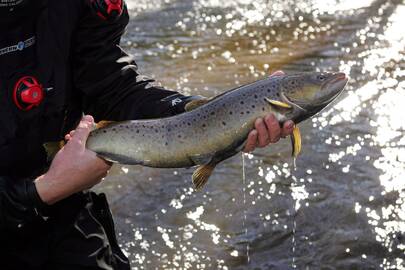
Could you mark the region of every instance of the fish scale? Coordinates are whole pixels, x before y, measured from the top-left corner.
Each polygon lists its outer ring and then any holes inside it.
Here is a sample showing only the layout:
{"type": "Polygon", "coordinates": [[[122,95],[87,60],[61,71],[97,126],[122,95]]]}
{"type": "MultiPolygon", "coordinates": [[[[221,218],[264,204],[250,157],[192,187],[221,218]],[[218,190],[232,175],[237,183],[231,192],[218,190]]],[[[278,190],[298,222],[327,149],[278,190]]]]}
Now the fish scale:
{"type": "MultiPolygon", "coordinates": [[[[343,73],[302,73],[300,74],[269,77],[234,89],[204,101],[193,101],[187,105],[190,111],[177,115],[165,118],[146,120],[135,120],[116,123],[110,123],[101,128],[92,131],[86,144],[87,148],[95,152],[101,157],[107,160],[123,164],[137,164],[151,167],[172,168],[199,166],[193,175],[193,181],[197,189],[201,188],[206,182],[217,164],[241,151],[249,133],[254,127],[255,119],[272,113],[280,123],[290,120],[297,122],[303,121],[318,112],[337,97],[347,83],[347,79],[343,73]]],[[[293,149],[296,153],[300,148],[300,138],[294,138],[299,135],[298,129],[293,134],[293,149]]]]}

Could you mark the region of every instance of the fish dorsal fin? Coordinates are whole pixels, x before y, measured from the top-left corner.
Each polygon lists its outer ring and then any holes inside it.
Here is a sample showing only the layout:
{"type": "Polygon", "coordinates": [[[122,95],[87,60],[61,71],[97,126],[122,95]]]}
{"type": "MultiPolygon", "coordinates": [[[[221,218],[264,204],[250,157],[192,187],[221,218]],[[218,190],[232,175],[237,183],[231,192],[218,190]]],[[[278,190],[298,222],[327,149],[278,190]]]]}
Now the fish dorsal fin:
{"type": "Polygon", "coordinates": [[[96,125],[95,129],[98,129],[106,127],[114,123],[116,123],[116,121],[111,121],[103,120],[99,122],[96,125]]]}
{"type": "Polygon", "coordinates": [[[194,172],[192,176],[192,181],[196,190],[200,190],[204,187],[215,168],[217,164],[211,162],[211,163],[204,165],[198,167],[194,172]]]}
{"type": "Polygon", "coordinates": [[[301,136],[299,128],[295,124],[293,131],[292,135],[291,133],[292,152],[292,156],[295,158],[298,156],[301,151],[301,136]]]}
{"type": "Polygon", "coordinates": [[[265,98],[266,101],[271,105],[277,108],[278,109],[282,108],[285,109],[290,109],[293,107],[287,103],[281,101],[269,99],[270,98],[265,98]]]}
{"type": "Polygon", "coordinates": [[[191,111],[203,105],[204,105],[210,101],[211,101],[211,99],[207,99],[206,98],[202,99],[199,99],[193,100],[189,102],[185,105],[185,110],[186,112],[191,111]]]}

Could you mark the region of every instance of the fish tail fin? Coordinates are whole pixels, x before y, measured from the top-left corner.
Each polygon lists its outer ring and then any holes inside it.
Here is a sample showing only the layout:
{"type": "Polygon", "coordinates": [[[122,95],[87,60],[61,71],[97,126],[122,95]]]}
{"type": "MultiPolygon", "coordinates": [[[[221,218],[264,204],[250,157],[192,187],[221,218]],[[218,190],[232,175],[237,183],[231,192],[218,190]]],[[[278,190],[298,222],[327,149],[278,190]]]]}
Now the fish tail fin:
{"type": "Polygon", "coordinates": [[[53,159],[59,150],[63,148],[65,144],[65,141],[63,140],[59,140],[61,141],[48,142],[44,143],[43,146],[46,152],[47,156],[47,160],[49,161],[53,160],[53,159]]]}
{"type": "Polygon", "coordinates": [[[196,190],[198,190],[202,189],[207,182],[212,173],[215,168],[216,164],[210,163],[208,163],[208,164],[200,166],[195,170],[192,176],[192,181],[196,190]]]}

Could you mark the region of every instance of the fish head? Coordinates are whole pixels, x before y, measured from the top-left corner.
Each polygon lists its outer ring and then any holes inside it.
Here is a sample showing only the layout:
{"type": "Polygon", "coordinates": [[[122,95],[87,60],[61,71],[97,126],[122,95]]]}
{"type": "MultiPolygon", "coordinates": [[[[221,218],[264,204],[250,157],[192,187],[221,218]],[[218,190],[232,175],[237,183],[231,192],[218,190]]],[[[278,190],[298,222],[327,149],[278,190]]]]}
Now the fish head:
{"type": "Polygon", "coordinates": [[[288,75],[283,78],[281,82],[281,88],[282,96],[286,102],[299,111],[298,122],[303,120],[313,115],[321,110],[338,97],[343,90],[348,80],[347,76],[343,73],[339,72],[334,73],[322,72],[315,72],[311,73],[306,73],[298,75],[288,75]]]}

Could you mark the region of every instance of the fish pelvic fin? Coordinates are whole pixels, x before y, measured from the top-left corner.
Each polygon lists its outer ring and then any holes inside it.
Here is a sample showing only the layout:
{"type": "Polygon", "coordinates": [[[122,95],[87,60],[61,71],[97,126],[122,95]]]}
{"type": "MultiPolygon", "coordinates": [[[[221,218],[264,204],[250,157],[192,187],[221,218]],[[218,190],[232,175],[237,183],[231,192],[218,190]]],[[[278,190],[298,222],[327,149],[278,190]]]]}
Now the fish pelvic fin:
{"type": "Polygon", "coordinates": [[[210,163],[208,164],[199,166],[194,172],[192,176],[192,181],[196,190],[200,190],[204,187],[215,168],[217,164],[215,163],[210,163]]]}
{"type": "Polygon", "coordinates": [[[203,105],[204,105],[210,101],[212,99],[202,98],[204,99],[199,99],[193,100],[189,102],[185,105],[185,111],[188,112],[193,110],[203,105]]]}
{"type": "Polygon", "coordinates": [[[277,108],[278,109],[282,108],[283,109],[290,109],[293,107],[289,104],[281,101],[276,100],[268,99],[270,98],[265,98],[266,101],[271,105],[277,108]]]}
{"type": "Polygon", "coordinates": [[[116,121],[111,121],[103,120],[99,122],[95,125],[95,129],[98,129],[106,127],[114,123],[116,123],[116,121]]]}
{"type": "Polygon", "coordinates": [[[293,131],[292,135],[291,133],[292,152],[292,156],[295,158],[299,155],[301,151],[301,147],[302,143],[300,130],[299,129],[297,125],[295,125],[293,131]]]}

